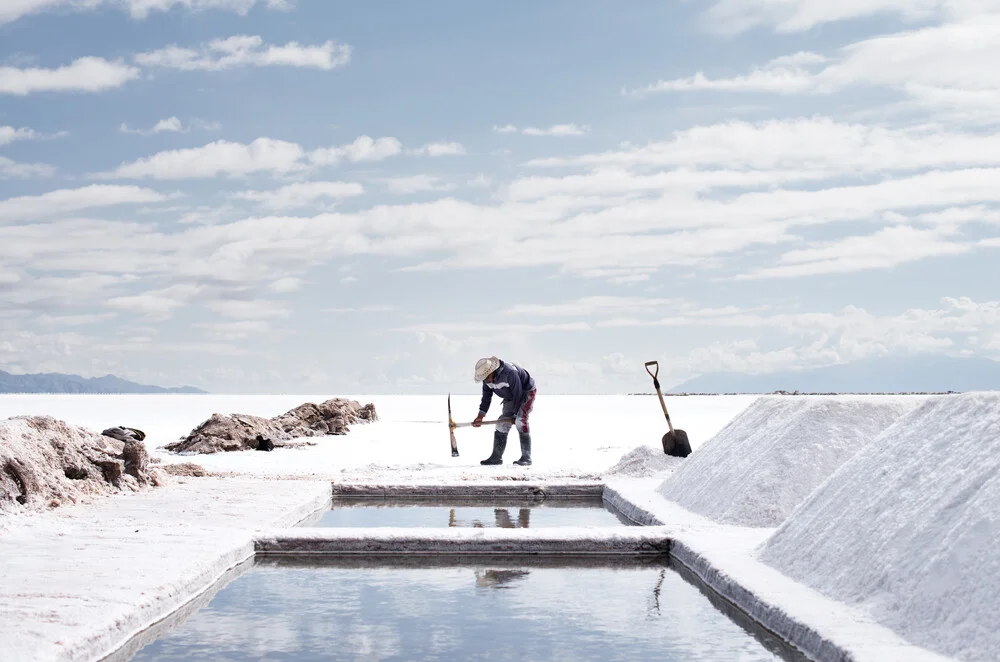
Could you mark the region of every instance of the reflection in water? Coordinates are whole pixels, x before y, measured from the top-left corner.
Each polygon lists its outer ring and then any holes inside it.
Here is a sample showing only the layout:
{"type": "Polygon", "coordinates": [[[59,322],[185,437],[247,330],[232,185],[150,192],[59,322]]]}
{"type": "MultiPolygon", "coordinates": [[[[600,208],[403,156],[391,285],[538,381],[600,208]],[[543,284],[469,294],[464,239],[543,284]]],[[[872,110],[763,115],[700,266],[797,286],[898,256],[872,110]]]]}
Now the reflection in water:
{"type": "Polygon", "coordinates": [[[665,577],[666,571],[665,569],[660,572],[659,577],[652,591],[652,603],[650,607],[647,611],[647,620],[660,615],[660,595],[665,577]]]}
{"type": "Polygon", "coordinates": [[[680,662],[775,660],[775,656],[710,604],[702,594],[661,563],[609,564],[609,567],[537,565],[521,560],[490,560],[489,564],[458,567],[258,567],[227,585],[184,624],[138,651],[134,660],[146,662],[224,662],[253,659],[305,662],[336,660],[492,659],[505,660],[601,660],[605,662],[653,659],[680,662]],[[647,609],[651,588],[657,597],[658,612],[647,609]],[[469,582],[469,569],[473,569],[475,582],[469,582]]]}
{"type": "Polygon", "coordinates": [[[607,527],[628,526],[632,523],[599,500],[579,503],[568,499],[549,503],[533,502],[516,502],[484,503],[480,502],[422,503],[370,502],[335,502],[331,509],[322,513],[318,518],[303,522],[301,526],[336,527],[400,527],[437,528],[446,526],[452,528],[505,528],[510,529],[579,526],[596,526],[607,527]]]}
{"type": "MultiPolygon", "coordinates": [[[[518,509],[518,515],[516,521],[512,518],[509,508],[495,508],[493,513],[494,515],[494,527],[511,529],[522,528],[530,528],[530,514],[531,510],[528,508],[522,508],[518,509]]],[[[458,527],[463,528],[467,527],[476,528],[491,528],[479,519],[474,519],[470,521],[464,521],[459,519],[455,508],[449,509],[449,521],[448,526],[452,528],[458,527]]]]}
{"type": "Polygon", "coordinates": [[[529,571],[524,569],[508,570],[484,569],[478,569],[474,572],[476,579],[476,586],[480,588],[510,588],[509,584],[528,575],[529,571]]]}

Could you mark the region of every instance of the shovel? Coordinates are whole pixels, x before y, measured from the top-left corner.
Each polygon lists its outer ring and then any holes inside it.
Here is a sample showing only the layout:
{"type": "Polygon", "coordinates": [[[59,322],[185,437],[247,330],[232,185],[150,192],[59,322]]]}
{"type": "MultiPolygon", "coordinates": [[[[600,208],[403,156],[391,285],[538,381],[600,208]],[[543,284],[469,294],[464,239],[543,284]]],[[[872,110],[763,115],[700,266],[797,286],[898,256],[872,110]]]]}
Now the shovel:
{"type": "Polygon", "coordinates": [[[687,457],[691,451],[687,433],[680,429],[674,429],[661,392],[658,377],[658,361],[650,361],[645,363],[645,368],[648,374],[652,377],[659,401],[667,422],[669,430],[661,439],[663,450],[665,454],[677,457],[687,457]],[[655,366],[655,371],[650,371],[650,366],[655,366]]]}
{"type": "MultiPolygon", "coordinates": [[[[461,423],[455,423],[452,417],[450,398],[450,392],[448,398],[448,417],[452,457],[460,456],[457,447],[457,442],[455,434],[455,429],[462,427],[473,427],[473,422],[461,423]]],[[[490,421],[483,421],[480,425],[489,425],[501,422],[513,422],[513,419],[498,419],[490,421]]]]}

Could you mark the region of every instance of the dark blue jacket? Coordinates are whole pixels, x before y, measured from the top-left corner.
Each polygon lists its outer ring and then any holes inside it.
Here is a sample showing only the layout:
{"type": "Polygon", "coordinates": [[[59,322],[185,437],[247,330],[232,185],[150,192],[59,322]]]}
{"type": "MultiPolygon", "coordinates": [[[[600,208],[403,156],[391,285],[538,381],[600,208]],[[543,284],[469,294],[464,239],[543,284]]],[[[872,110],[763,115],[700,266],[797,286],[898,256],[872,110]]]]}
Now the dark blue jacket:
{"type": "Polygon", "coordinates": [[[479,413],[483,415],[488,411],[494,392],[503,399],[505,404],[513,403],[513,411],[516,412],[527,399],[529,392],[535,388],[535,382],[527,371],[512,363],[508,363],[501,360],[496,372],[492,383],[483,382],[482,389],[483,393],[479,413]]]}

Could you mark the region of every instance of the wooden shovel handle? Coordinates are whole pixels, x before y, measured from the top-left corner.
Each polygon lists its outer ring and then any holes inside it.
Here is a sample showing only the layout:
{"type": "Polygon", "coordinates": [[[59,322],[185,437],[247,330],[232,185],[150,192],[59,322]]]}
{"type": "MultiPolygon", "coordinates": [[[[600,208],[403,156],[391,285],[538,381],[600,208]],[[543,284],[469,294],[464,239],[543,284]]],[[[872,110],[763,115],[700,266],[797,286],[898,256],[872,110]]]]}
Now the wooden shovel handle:
{"type": "Polygon", "coordinates": [[[646,370],[650,377],[654,379],[654,382],[658,381],[657,379],[659,367],[657,361],[649,361],[644,364],[646,370]],[[651,371],[648,367],[652,365],[656,368],[655,372],[651,371]]]}
{"type": "Polygon", "coordinates": [[[645,363],[645,367],[648,374],[653,378],[654,384],[659,401],[667,422],[671,434],[673,434],[674,430],[665,402],[660,389],[661,389],[658,379],[658,373],[659,367],[657,361],[650,361],[645,363]],[[654,365],[656,368],[655,372],[649,370],[649,366],[654,365]]]}

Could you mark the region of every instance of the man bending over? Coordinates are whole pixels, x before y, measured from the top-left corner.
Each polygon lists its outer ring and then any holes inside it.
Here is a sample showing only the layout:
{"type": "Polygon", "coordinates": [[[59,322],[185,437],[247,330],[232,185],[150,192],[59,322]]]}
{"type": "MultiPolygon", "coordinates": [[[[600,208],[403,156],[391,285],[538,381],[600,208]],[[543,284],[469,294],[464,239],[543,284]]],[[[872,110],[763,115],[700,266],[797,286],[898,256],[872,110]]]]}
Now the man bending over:
{"type": "Polygon", "coordinates": [[[513,463],[522,466],[531,466],[531,442],[528,419],[533,407],[536,394],[536,385],[529,373],[521,367],[493,356],[478,360],[475,370],[475,382],[483,382],[481,403],[477,417],[472,423],[474,427],[480,427],[491,403],[494,392],[502,399],[502,415],[495,428],[492,456],[480,462],[483,465],[502,465],[502,456],[506,446],[508,434],[512,424],[516,427],[520,438],[521,457],[513,463]]]}

